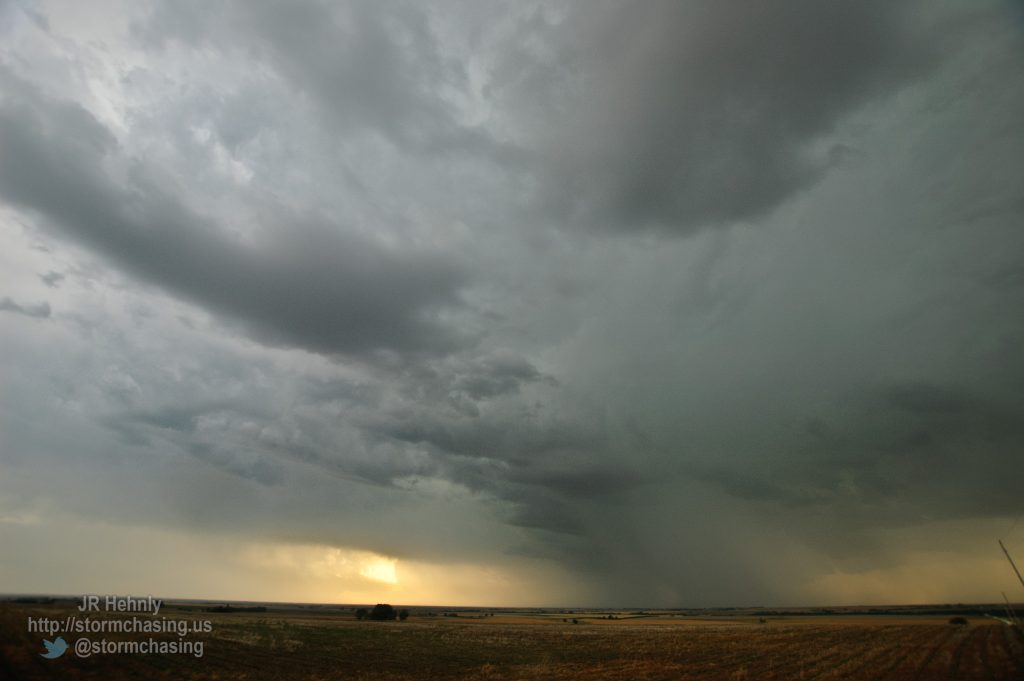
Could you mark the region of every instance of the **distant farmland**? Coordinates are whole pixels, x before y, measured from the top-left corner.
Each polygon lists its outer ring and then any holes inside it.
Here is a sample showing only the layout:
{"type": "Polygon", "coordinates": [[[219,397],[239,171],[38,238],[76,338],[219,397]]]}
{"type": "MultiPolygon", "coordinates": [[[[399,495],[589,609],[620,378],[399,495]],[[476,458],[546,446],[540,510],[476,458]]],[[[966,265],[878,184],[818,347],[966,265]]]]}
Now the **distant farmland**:
{"type": "MultiPolygon", "coordinates": [[[[26,681],[38,679],[217,679],[222,681],[276,679],[715,679],[1024,679],[1024,640],[1016,629],[975,617],[968,626],[956,626],[937,616],[844,616],[769,618],[765,623],[751,616],[691,617],[654,616],[615,620],[589,614],[505,612],[487,616],[464,612],[457,616],[415,614],[406,622],[355,621],[351,611],[275,609],[264,612],[205,612],[198,608],[168,608],[161,617],[212,620],[213,631],[195,637],[205,642],[203,656],[122,654],[77,658],[71,651],[57,660],[40,658],[42,635],[27,632],[26,617],[62,617],[75,611],[70,604],[0,603],[0,678],[26,681]]],[[[142,635],[107,635],[127,641],[142,635]]]]}

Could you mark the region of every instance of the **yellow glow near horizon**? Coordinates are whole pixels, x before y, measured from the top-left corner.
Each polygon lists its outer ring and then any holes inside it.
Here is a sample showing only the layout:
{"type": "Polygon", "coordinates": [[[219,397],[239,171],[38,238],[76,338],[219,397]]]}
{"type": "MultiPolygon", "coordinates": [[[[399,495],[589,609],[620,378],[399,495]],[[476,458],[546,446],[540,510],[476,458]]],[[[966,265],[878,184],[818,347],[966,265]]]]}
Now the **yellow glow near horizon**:
{"type": "Polygon", "coordinates": [[[396,559],[378,558],[362,566],[359,570],[360,575],[369,579],[390,584],[398,584],[398,580],[396,570],[396,559]]]}
{"type": "Polygon", "coordinates": [[[246,556],[249,563],[262,569],[280,570],[300,576],[308,580],[367,580],[393,585],[398,583],[397,568],[397,559],[365,550],[313,545],[260,544],[250,546],[246,556]]]}
{"type": "MultiPolygon", "coordinates": [[[[593,603],[606,594],[598,590],[589,591],[585,581],[553,564],[504,556],[454,562],[391,556],[359,548],[258,541],[148,527],[119,526],[87,522],[74,518],[8,513],[0,515],[0,542],[10,560],[0,561],[0,581],[13,593],[107,593],[152,594],[160,597],[324,603],[477,606],[562,606],[593,603]],[[71,552],[76,556],[76,569],[69,575],[64,558],[71,552]],[[53,540],[40,544],[39,534],[45,531],[53,540]]],[[[1000,602],[1002,591],[1015,594],[1020,585],[992,538],[1007,527],[1012,518],[936,522],[877,532],[871,537],[873,553],[885,560],[826,561],[810,552],[801,553],[799,544],[782,547],[794,562],[812,564],[803,574],[794,568],[772,572],[781,590],[767,605],[841,605],[967,602],[1000,602]]]]}
{"type": "Polygon", "coordinates": [[[517,569],[504,566],[470,563],[436,563],[419,560],[400,559],[361,549],[320,545],[276,544],[250,544],[244,555],[245,571],[259,574],[261,579],[274,582],[274,591],[278,593],[302,593],[287,598],[315,602],[365,603],[388,602],[411,605],[530,605],[550,602],[558,596],[573,593],[564,575],[545,567],[524,564],[517,569]]]}
{"type": "Polygon", "coordinates": [[[0,543],[11,556],[21,556],[20,560],[0,561],[0,580],[13,592],[44,594],[61,592],[152,594],[158,597],[352,604],[392,603],[406,605],[528,606],[589,601],[573,576],[540,561],[507,559],[451,562],[391,556],[360,548],[316,544],[259,541],[141,526],[118,526],[65,517],[30,516],[8,513],[0,515],[0,543]],[[78,558],[74,575],[68,575],[62,558],[69,546],[78,558]],[[37,540],[42,531],[53,539],[41,545],[37,540]]]}

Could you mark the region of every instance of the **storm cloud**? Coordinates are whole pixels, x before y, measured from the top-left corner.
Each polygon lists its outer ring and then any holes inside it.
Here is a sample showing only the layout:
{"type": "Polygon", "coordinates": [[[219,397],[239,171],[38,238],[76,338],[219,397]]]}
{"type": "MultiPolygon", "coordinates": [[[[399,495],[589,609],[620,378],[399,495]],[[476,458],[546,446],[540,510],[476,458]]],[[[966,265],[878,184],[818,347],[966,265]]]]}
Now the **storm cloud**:
{"type": "Polygon", "coordinates": [[[331,601],[390,598],[391,602],[662,606],[997,599],[1001,577],[984,553],[1024,510],[1017,491],[1024,383],[1024,134],[1024,28],[1008,3],[833,2],[340,3],[306,0],[294,3],[7,4],[0,9],[0,222],[4,351],[0,356],[0,536],[19,563],[0,567],[1,591],[126,590],[115,577],[153,594],[331,601]],[[62,542],[72,530],[76,542],[114,548],[113,531],[142,542],[111,567],[102,551],[81,551],[80,584],[41,584],[55,556],[35,536],[62,542]],[[935,572],[926,585],[906,577],[937,553],[955,562],[975,587],[935,572]],[[158,559],[164,539],[203,577],[169,577],[158,559]],[[350,566],[377,559],[394,567],[398,582],[374,582],[350,566]],[[250,558],[223,567],[209,547],[221,543],[250,558]]]}
{"type": "Polygon", "coordinates": [[[12,205],[31,210],[69,235],[103,252],[135,274],[251,325],[256,333],[271,342],[289,343],[323,352],[360,353],[376,350],[422,349],[429,352],[449,350],[457,339],[431,320],[439,307],[457,305],[457,292],[465,277],[461,266],[447,255],[416,248],[395,249],[341,227],[325,216],[297,214],[270,202],[264,206],[266,224],[249,240],[243,240],[164,190],[145,166],[130,161],[121,168],[127,175],[121,185],[107,175],[108,157],[117,153],[115,137],[83,108],[70,102],[48,99],[26,83],[7,77],[11,93],[0,112],[0,150],[6,161],[0,171],[0,194],[12,205]]]}
{"type": "Polygon", "coordinates": [[[955,31],[931,32],[924,19],[931,8],[911,3],[788,2],[771,7],[757,3],[649,2],[638,7],[616,2],[567,7],[556,18],[540,7],[520,27],[515,46],[499,62],[494,87],[502,104],[514,110],[525,108],[525,131],[543,165],[543,201],[571,221],[615,229],[639,230],[652,228],[688,232],[705,225],[757,219],[818,180],[850,150],[842,141],[830,137],[843,117],[914,82],[939,63],[941,41],[954,44],[963,39],[955,31]]]}
{"type": "Polygon", "coordinates": [[[44,319],[49,317],[51,313],[51,308],[47,302],[27,305],[20,304],[5,296],[0,302],[0,310],[20,314],[28,317],[44,319]]]}

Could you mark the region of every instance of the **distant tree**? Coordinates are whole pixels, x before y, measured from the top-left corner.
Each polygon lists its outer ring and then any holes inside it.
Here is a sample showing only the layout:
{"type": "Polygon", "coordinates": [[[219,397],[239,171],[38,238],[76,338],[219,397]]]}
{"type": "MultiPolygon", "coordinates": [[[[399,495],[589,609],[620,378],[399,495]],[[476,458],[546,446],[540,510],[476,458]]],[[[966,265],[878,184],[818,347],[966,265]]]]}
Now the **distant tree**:
{"type": "Polygon", "coordinates": [[[369,619],[377,621],[392,621],[396,619],[397,613],[391,605],[387,604],[376,604],[369,615],[369,619]]]}
{"type": "Polygon", "coordinates": [[[409,612],[407,609],[403,609],[398,612],[398,617],[400,621],[405,621],[409,616],[409,612]]]}
{"type": "Polygon", "coordinates": [[[964,626],[968,625],[968,620],[961,616],[957,616],[949,619],[949,624],[953,625],[964,626]]]}
{"type": "Polygon", "coordinates": [[[366,608],[359,608],[355,610],[355,615],[358,620],[362,620],[367,618],[370,613],[366,608]]]}

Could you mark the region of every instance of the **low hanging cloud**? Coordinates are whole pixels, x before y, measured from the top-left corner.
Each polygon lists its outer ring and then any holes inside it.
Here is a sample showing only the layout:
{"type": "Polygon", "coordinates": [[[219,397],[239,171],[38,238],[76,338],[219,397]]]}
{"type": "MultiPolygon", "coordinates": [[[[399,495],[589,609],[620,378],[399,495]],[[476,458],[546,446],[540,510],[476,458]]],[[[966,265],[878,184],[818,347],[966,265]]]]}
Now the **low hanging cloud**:
{"type": "Polygon", "coordinates": [[[11,312],[32,318],[43,319],[50,317],[51,311],[50,305],[46,302],[34,304],[25,305],[17,303],[9,297],[4,297],[0,302],[0,311],[4,311],[11,312]]]}
{"type": "Polygon", "coordinates": [[[114,136],[87,111],[74,103],[52,99],[7,72],[3,77],[10,88],[0,105],[0,150],[6,161],[0,169],[0,195],[11,204],[34,212],[65,235],[98,250],[135,275],[247,325],[257,337],[272,344],[293,345],[320,352],[359,355],[385,351],[438,353],[453,350],[463,340],[435,320],[440,310],[459,306],[458,292],[466,280],[465,268],[452,257],[429,249],[389,247],[320,216],[298,214],[283,207],[268,205],[267,226],[249,243],[229,234],[216,220],[199,214],[160,185],[144,166],[119,158],[114,136]],[[110,166],[127,161],[125,185],[112,178],[110,166]]]}
{"type": "Polygon", "coordinates": [[[65,279],[65,275],[56,271],[50,271],[39,275],[40,280],[49,287],[53,288],[57,288],[61,281],[65,279]]]}
{"type": "MultiPolygon", "coordinates": [[[[686,234],[703,226],[755,220],[815,183],[844,155],[844,145],[828,138],[845,115],[887,97],[930,72],[940,61],[939,40],[919,21],[934,8],[917,3],[858,2],[852,3],[806,1],[782,3],[646,2],[638,6],[614,1],[565,6],[561,11],[538,8],[521,25],[508,52],[500,58],[493,87],[504,107],[513,111],[513,124],[536,154],[541,201],[560,219],[617,231],[659,230],[686,234]]],[[[958,43],[957,34],[944,32],[940,40],[958,43]]]]}

